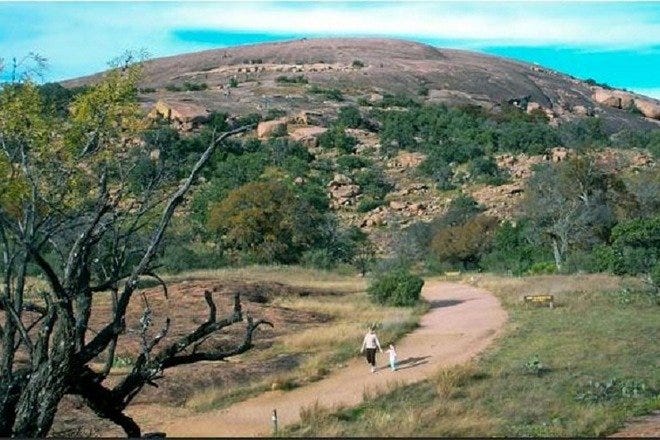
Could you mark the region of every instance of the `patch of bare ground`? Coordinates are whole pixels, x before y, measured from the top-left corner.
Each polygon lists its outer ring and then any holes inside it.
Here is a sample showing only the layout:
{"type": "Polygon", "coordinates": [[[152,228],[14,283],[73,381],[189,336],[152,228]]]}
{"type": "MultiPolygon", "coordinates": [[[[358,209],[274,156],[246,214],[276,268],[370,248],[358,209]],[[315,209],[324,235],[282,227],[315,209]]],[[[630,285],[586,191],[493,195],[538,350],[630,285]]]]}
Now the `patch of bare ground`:
{"type": "Polygon", "coordinates": [[[612,435],[609,437],[616,437],[639,438],[643,437],[650,438],[660,438],[660,411],[656,411],[648,416],[630,421],[623,429],[612,435]]]}
{"type": "MultiPolygon", "coordinates": [[[[260,359],[260,352],[270,347],[282,337],[331,320],[329,315],[315,311],[297,310],[289,307],[273,304],[275,299],[340,295],[337,291],[321,290],[308,287],[296,287],[270,281],[244,282],[232,280],[198,280],[173,283],[169,287],[169,299],[165,299],[160,288],[149,288],[142,291],[156,318],[154,328],[158,331],[162,322],[157,321],[169,316],[172,322],[168,336],[162,341],[163,345],[183,335],[206,319],[208,313],[204,297],[204,291],[212,291],[219,313],[231,311],[233,293],[240,292],[244,311],[255,317],[264,318],[275,324],[273,328],[261,328],[255,340],[255,349],[242,356],[227,362],[203,362],[168,370],[164,378],[158,382],[158,387],[147,387],[135,398],[134,405],[162,404],[166,407],[181,407],[189,397],[200,390],[217,387],[245,386],[264,377],[288,371],[298,366],[301,360],[298,354],[284,354],[270,358],[260,359]]],[[[123,432],[114,425],[95,416],[77,397],[68,396],[61,402],[51,434],[55,436],[94,436],[102,434],[122,436],[123,432]]],[[[143,299],[137,294],[130,304],[127,316],[127,332],[120,337],[115,365],[106,383],[111,384],[116,383],[129,371],[140,346],[139,323],[144,307],[143,299]]],[[[204,343],[215,348],[229,346],[243,336],[243,326],[238,325],[212,337],[204,343]]],[[[101,328],[104,318],[110,315],[111,306],[109,298],[99,299],[89,325],[92,330],[101,328]]],[[[94,367],[101,369],[106,358],[100,357],[94,367]]]]}

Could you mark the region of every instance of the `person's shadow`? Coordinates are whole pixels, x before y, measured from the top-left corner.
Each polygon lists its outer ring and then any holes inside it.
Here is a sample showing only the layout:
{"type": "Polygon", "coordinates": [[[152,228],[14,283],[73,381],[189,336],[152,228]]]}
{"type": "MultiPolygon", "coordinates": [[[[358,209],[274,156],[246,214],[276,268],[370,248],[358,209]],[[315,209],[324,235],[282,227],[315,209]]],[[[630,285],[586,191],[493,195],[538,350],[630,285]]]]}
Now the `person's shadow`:
{"type": "Polygon", "coordinates": [[[444,307],[449,307],[457,305],[462,303],[466,301],[465,300],[461,300],[450,299],[446,300],[433,300],[429,301],[429,307],[432,309],[444,307]]]}
{"type": "MultiPolygon", "coordinates": [[[[420,365],[428,363],[427,359],[431,356],[424,356],[422,357],[409,357],[405,359],[397,361],[396,366],[397,371],[416,367],[420,365]]],[[[380,367],[379,370],[390,369],[389,365],[385,365],[387,366],[380,367]]]]}

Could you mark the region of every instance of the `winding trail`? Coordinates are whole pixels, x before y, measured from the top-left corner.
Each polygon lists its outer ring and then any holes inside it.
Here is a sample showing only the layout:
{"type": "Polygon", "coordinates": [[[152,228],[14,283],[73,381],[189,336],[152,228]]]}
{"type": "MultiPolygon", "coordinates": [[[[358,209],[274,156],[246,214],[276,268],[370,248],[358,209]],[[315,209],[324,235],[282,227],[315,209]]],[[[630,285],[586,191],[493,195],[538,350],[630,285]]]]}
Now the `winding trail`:
{"type": "Polygon", "coordinates": [[[399,371],[391,372],[386,366],[386,356],[378,354],[379,369],[373,375],[363,357],[352,359],[346,367],[334,372],[324,379],[290,391],[270,391],[225,408],[172,420],[160,428],[170,437],[266,436],[272,434],[271,414],[273,409],[277,410],[280,427],[300,421],[300,410],[317,404],[323,407],[334,407],[339,405],[354,406],[362,402],[364,391],[381,389],[394,381],[407,384],[423,380],[431,375],[440,368],[464,363],[486,348],[499,333],[507,319],[506,313],[494,296],[487,291],[469,286],[455,283],[432,281],[425,284],[422,294],[431,304],[431,310],[421,318],[420,327],[402,339],[397,345],[397,352],[401,365],[399,371]]]}

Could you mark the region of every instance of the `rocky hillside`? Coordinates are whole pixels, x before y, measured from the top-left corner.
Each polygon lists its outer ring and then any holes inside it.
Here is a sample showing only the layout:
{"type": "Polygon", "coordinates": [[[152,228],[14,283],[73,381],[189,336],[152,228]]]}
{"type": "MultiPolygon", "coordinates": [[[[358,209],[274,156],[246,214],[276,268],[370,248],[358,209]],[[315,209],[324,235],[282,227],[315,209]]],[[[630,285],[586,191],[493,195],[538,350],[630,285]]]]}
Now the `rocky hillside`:
{"type": "MultiPolygon", "coordinates": [[[[152,60],[146,63],[146,74],[142,85],[144,106],[149,107],[159,100],[182,101],[210,110],[239,114],[280,108],[288,113],[304,110],[329,112],[339,105],[322,94],[309,93],[309,86],[340,90],[348,103],[380,100],[383,95],[400,93],[415,96],[428,103],[469,104],[492,108],[506,102],[539,109],[558,122],[578,116],[597,115],[604,121],[607,129],[613,132],[623,127],[657,127],[660,116],[660,101],[626,92],[607,89],[540,66],[472,52],[438,48],[414,42],[390,39],[304,39],[295,41],[244,46],[200,52],[152,60]]],[[[74,86],[93,81],[95,76],[70,81],[64,84],[74,86]]]]}
{"type": "MultiPolygon", "coordinates": [[[[543,162],[560,162],[573,152],[563,147],[549,148],[544,154],[494,154],[493,158],[508,177],[504,183],[492,184],[474,181],[465,165],[453,166],[454,181],[461,181],[453,190],[442,190],[432,177],[416,171],[426,158],[425,153],[402,150],[394,156],[382,153],[377,126],[346,129],[346,134],[356,140],[356,150],[350,154],[335,148],[320,148],[318,139],[332,124],[341,108],[354,105],[364,117],[375,107],[385,111],[405,111],[392,97],[404,97],[422,104],[443,103],[449,105],[478,106],[496,114],[503,106],[512,105],[525,112],[544,115],[553,126],[584,118],[600,118],[607,133],[623,130],[645,131],[660,128],[660,102],[646,97],[589,83],[543,67],[470,52],[437,48],[413,42],[385,39],[304,39],[294,41],[227,48],[152,60],[146,63],[139,99],[152,116],[166,118],[183,133],[193,131],[207,120],[210,112],[223,112],[234,118],[256,113],[269,120],[260,122],[253,136],[263,141],[283,135],[300,142],[313,154],[315,164],[329,163],[332,177],[323,182],[332,208],[345,225],[357,226],[368,232],[383,251],[398,230],[418,221],[428,221],[443,213],[453,198],[462,192],[468,194],[485,207],[487,213],[501,219],[513,217],[522,198],[525,179],[531,175],[533,165],[543,162]],[[366,173],[383,174],[383,191],[365,189],[366,173]],[[376,196],[378,203],[367,205],[376,196]]],[[[645,152],[606,150],[602,153],[603,160],[630,169],[652,166],[654,159],[645,152]]],[[[79,86],[93,81],[98,77],[92,76],[66,82],[65,86],[79,86]]],[[[295,177],[296,185],[305,185],[306,177],[295,177]]]]}

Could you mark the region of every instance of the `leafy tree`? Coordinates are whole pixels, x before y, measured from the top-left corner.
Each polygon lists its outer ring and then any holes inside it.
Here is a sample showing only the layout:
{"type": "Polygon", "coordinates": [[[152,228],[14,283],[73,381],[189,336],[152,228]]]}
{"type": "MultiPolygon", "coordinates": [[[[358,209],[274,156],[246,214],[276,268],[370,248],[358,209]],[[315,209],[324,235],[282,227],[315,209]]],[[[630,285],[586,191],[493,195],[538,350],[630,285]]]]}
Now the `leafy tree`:
{"type": "Polygon", "coordinates": [[[492,250],[481,259],[481,266],[488,270],[503,272],[511,272],[517,275],[524,274],[536,263],[540,263],[546,261],[552,257],[540,247],[532,226],[529,221],[524,220],[516,223],[506,221],[496,229],[493,237],[492,250]]]}
{"type": "Polygon", "coordinates": [[[455,266],[459,265],[465,268],[476,267],[479,262],[481,257],[490,249],[494,233],[497,226],[497,218],[480,215],[469,220],[462,224],[441,229],[434,235],[431,244],[431,249],[435,256],[441,261],[446,261],[455,266]]]}
{"type": "Polygon", "coordinates": [[[66,115],[46,109],[38,87],[29,81],[1,86],[0,97],[0,266],[2,282],[0,289],[0,346],[0,437],[46,437],[63,395],[78,395],[94,413],[119,425],[130,437],[140,437],[140,427],[123,412],[145,385],[155,383],[167,369],[204,360],[219,360],[251,349],[253,332],[262,322],[248,318],[244,340],[221,348],[203,344],[207,337],[220,330],[243,321],[239,298],[235,298],[233,313],[223,319],[217,319],[212,294],[205,296],[210,308],[208,320],[188,334],[166,342],[171,318],[155,316],[149,304],[145,304],[139,334],[143,343],[135,354],[130,372],[110,382],[105,381],[122,343],[119,336],[126,332],[126,312],[141,279],[148,276],[167,288],[155,272],[171,219],[213,153],[230,136],[248,129],[241,128],[213,136],[183,181],[175,184],[157,174],[138,190],[129,184],[130,176],[141,157],[149,155],[149,151],[138,139],[146,124],[136,99],[139,68],[128,63],[108,72],[102,80],[74,98],[66,115]],[[101,294],[114,305],[94,331],[87,326],[101,294]],[[37,289],[27,277],[31,274],[44,281],[37,289]],[[90,363],[100,363],[103,354],[107,360],[101,369],[93,369],[90,363]]]}
{"type": "Polygon", "coordinates": [[[655,217],[644,219],[635,219],[621,222],[612,228],[610,246],[600,248],[598,254],[600,269],[608,270],[618,274],[648,274],[660,260],[660,216],[656,215],[655,217]]]}
{"type": "Polygon", "coordinates": [[[616,205],[628,199],[625,189],[618,178],[601,166],[591,156],[582,156],[554,165],[544,165],[538,168],[528,182],[525,193],[526,199],[523,204],[526,216],[531,219],[537,229],[546,236],[551,244],[556,266],[560,269],[570,250],[577,248],[588,249],[606,240],[615,221],[614,213],[616,205]]]}
{"type": "Polygon", "coordinates": [[[230,192],[225,199],[211,206],[208,224],[209,228],[217,233],[222,245],[238,251],[248,258],[258,262],[271,262],[289,263],[296,262],[303,251],[309,249],[322,233],[319,228],[323,223],[320,213],[312,206],[300,199],[290,187],[279,181],[260,181],[248,183],[230,192]]]}

